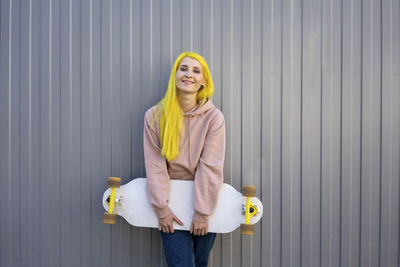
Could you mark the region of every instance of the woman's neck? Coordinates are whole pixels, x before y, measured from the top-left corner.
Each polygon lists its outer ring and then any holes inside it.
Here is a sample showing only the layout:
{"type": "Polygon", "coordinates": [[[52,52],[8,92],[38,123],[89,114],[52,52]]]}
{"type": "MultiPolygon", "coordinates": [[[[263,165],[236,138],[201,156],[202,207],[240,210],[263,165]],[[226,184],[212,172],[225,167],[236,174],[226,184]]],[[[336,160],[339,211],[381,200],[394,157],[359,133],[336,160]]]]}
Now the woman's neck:
{"type": "Polygon", "coordinates": [[[194,107],[197,103],[196,96],[198,94],[190,94],[179,92],[178,95],[178,101],[181,108],[184,113],[188,111],[194,107]]]}

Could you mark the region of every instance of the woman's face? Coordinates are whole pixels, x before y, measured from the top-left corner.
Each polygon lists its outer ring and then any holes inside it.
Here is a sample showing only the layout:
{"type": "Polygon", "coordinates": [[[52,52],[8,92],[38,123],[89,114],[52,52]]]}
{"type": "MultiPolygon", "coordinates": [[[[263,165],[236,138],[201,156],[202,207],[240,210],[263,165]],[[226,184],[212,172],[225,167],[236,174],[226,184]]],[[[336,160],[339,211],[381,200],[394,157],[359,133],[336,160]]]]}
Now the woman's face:
{"type": "Polygon", "coordinates": [[[203,83],[204,85],[203,70],[201,64],[195,59],[189,57],[185,57],[181,61],[176,73],[176,86],[179,91],[186,93],[196,93],[200,88],[203,83]]]}

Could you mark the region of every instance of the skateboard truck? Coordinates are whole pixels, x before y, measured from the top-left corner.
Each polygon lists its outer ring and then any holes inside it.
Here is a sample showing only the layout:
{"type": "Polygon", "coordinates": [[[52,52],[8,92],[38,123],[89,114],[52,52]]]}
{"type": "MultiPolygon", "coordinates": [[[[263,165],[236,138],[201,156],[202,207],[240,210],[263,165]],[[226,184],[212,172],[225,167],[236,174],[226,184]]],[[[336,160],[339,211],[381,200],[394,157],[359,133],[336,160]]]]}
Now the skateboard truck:
{"type": "Polygon", "coordinates": [[[240,230],[242,235],[253,235],[254,233],[254,225],[250,223],[250,219],[251,217],[256,215],[258,212],[257,206],[252,204],[250,198],[255,196],[256,191],[256,187],[254,186],[243,186],[243,188],[242,195],[246,197],[246,205],[243,204],[242,209],[242,214],[245,215],[245,223],[241,224],[241,228],[240,230]]]}
{"type": "MultiPolygon", "coordinates": [[[[123,205],[123,201],[124,197],[122,196],[115,196],[114,206],[115,208],[115,205],[121,206],[123,205]]],[[[106,199],[108,200],[106,200],[109,206],[110,206],[111,199],[111,195],[106,199]]],[[[114,190],[113,188],[112,190],[114,190]]]]}
{"type": "Polygon", "coordinates": [[[111,193],[107,200],[108,204],[109,202],[109,207],[108,212],[104,213],[103,219],[103,223],[108,224],[115,224],[116,222],[116,218],[117,214],[113,213],[114,207],[117,203],[120,207],[122,204],[122,196],[120,196],[116,201],[115,192],[115,188],[119,188],[120,184],[121,178],[117,177],[108,177],[108,185],[111,189],[111,193]]]}
{"type": "MultiPolygon", "coordinates": [[[[257,215],[258,213],[257,205],[253,205],[250,200],[250,204],[249,213],[250,217],[257,215]]],[[[242,215],[246,215],[246,209],[247,203],[242,205],[242,215]]]]}

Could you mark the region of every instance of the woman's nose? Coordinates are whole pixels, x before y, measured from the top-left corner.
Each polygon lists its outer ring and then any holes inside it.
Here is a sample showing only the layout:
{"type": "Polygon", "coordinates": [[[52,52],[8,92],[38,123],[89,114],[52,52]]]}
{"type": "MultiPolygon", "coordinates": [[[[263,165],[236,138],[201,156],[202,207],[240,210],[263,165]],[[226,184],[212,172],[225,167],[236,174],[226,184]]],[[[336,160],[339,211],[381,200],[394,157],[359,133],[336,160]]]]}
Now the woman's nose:
{"type": "Polygon", "coordinates": [[[192,71],[188,69],[185,74],[186,77],[191,77],[192,75],[192,71]]]}

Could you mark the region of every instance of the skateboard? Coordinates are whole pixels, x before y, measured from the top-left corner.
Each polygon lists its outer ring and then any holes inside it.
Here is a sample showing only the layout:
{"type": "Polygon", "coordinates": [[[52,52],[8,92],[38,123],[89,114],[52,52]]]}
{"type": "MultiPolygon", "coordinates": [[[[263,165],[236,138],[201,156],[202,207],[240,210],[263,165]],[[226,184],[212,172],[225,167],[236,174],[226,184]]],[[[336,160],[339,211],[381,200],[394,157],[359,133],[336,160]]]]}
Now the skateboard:
{"type": "MultiPolygon", "coordinates": [[[[158,218],[147,197],[146,186],[146,178],[137,178],[124,185],[120,185],[120,178],[116,177],[108,177],[108,184],[109,188],[103,193],[103,206],[106,211],[103,218],[103,223],[110,224],[115,224],[117,215],[121,216],[130,224],[139,227],[147,227],[158,228],[158,218]]],[[[255,196],[256,186],[243,186],[243,193],[239,193],[230,185],[224,183],[220,190],[215,211],[209,218],[209,232],[220,233],[229,233],[240,227],[241,234],[248,235],[254,235],[254,224],[258,222],[261,218],[263,213],[263,206],[261,201],[255,196]]],[[[174,221],[174,229],[183,230],[190,230],[191,221],[193,213],[193,194],[194,182],[190,180],[171,180],[169,200],[169,207],[174,214],[185,224],[181,226],[174,221]]]]}

